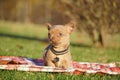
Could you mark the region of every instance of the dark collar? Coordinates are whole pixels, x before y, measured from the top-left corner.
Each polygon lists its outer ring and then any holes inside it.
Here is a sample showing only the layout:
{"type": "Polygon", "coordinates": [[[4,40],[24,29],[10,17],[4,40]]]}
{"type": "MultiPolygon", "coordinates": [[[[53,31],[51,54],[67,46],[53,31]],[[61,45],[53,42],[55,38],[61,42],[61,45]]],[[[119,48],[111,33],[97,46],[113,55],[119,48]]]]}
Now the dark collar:
{"type": "Polygon", "coordinates": [[[64,50],[60,51],[56,51],[52,45],[50,49],[55,55],[61,55],[65,54],[69,52],[69,46],[64,50]]]}

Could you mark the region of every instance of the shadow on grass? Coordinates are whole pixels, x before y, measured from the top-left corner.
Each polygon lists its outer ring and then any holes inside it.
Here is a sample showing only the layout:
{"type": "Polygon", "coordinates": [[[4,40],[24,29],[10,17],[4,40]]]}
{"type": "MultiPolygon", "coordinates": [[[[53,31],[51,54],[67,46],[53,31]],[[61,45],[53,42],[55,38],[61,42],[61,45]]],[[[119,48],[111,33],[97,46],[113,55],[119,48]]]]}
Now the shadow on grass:
{"type": "MultiPolygon", "coordinates": [[[[44,43],[48,43],[49,42],[47,38],[43,38],[42,40],[42,38],[32,37],[24,36],[11,34],[4,33],[0,33],[0,36],[5,37],[7,37],[19,39],[24,39],[31,40],[40,41],[44,43]]],[[[85,47],[90,48],[92,46],[81,43],[71,43],[71,46],[76,47],[85,47]]]]}
{"type": "Polygon", "coordinates": [[[82,43],[71,43],[71,46],[76,47],[82,47],[91,48],[92,46],[82,43]]]}
{"type": "Polygon", "coordinates": [[[35,37],[31,37],[18,35],[10,34],[4,33],[0,33],[0,36],[4,37],[8,37],[13,38],[22,39],[33,40],[40,41],[46,43],[48,43],[49,42],[47,38],[40,39],[40,38],[35,37]]]}

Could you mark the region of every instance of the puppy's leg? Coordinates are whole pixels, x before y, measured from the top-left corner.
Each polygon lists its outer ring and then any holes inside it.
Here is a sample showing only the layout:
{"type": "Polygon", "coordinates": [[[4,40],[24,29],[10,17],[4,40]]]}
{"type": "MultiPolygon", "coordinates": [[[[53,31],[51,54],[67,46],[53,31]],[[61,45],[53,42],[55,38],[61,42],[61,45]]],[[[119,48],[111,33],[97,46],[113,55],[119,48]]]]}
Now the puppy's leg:
{"type": "Polygon", "coordinates": [[[62,67],[66,69],[69,68],[70,68],[71,64],[70,66],[70,61],[66,60],[63,60],[62,63],[62,67]]]}
{"type": "MultiPolygon", "coordinates": [[[[47,66],[55,67],[55,65],[52,61],[48,61],[47,66]]],[[[50,80],[54,80],[54,74],[52,72],[50,75],[50,80]]]]}
{"type": "Polygon", "coordinates": [[[52,61],[48,61],[46,66],[48,66],[55,67],[55,65],[52,61]]]}

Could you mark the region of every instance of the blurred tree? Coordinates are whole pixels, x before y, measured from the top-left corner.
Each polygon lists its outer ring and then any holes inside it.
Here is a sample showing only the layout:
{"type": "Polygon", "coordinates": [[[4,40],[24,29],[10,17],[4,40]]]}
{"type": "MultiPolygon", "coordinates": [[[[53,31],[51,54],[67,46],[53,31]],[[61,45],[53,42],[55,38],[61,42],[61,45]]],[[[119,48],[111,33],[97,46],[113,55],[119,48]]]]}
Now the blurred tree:
{"type": "Polygon", "coordinates": [[[79,30],[83,30],[87,32],[90,37],[95,45],[95,46],[99,47],[98,46],[106,47],[107,35],[109,33],[120,33],[120,8],[119,10],[120,6],[120,1],[118,0],[68,0],[70,1],[66,0],[67,1],[63,0],[58,0],[60,1],[56,1],[56,5],[54,5],[59,7],[56,7],[57,9],[65,14],[69,15],[70,18],[74,20],[76,20],[76,21],[78,25],[77,25],[79,30]]]}
{"type": "Polygon", "coordinates": [[[15,0],[0,0],[0,18],[4,20],[8,20],[6,19],[12,20],[13,19],[12,10],[14,9],[16,2],[15,0]]]}
{"type": "Polygon", "coordinates": [[[0,18],[6,20],[17,21],[22,22],[26,22],[41,23],[50,22],[55,24],[59,23],[63,23],[68,22],[68,16],[62,12],[61,12],[57,9],[54,8],[58,6],[54,6],[54,0],[45,0],[47,1],[39,0],[0,0],[0,18]]]}
{"type": "Polygon", "coordinates": [[[28,22],[29,20],[29,9],[30,5],[29,7],[30,2],[27,0],[17,0],[16,6],[15,6],[16,20],[19,21],[24,22],[28,22]]]}
{"type": "Polygon", "coordinates": [[[50,22],[51,18],[52,13],[51,15],[51,8],[52,10],[51,5],[52,2],[49,0],[44,1],[42,0],[32,0],[32,4],[33,8],[32,6],[31,18],[32,22],[37,23],[41,23],[50,22]]]}

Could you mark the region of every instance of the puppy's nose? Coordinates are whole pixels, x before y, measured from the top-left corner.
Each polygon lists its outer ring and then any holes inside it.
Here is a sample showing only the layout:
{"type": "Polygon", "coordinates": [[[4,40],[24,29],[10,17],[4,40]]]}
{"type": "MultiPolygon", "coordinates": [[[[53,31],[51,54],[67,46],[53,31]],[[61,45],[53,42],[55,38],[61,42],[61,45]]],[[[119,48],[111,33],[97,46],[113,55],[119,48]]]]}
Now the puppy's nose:
{"type": "Polygon", "coordinates": [[[53,37],[50,37],[50,41],[53,41],[53,37]]]}
{"type": "Polygon", "coordinates": [[[51,37],[49,40],[52,41],[51,37]]]}

